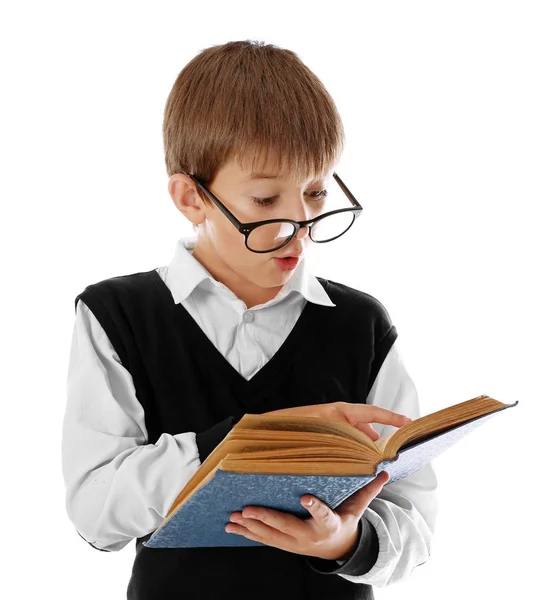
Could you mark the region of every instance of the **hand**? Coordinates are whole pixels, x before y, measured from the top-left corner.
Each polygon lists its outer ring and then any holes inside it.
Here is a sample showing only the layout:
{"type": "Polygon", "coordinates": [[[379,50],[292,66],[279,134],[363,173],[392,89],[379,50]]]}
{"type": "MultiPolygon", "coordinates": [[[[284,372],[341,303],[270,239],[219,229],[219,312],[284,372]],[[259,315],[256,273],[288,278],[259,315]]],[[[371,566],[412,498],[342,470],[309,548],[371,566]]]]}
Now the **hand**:
{"type": "Polygon", "coordinates": [[[370,423],[379,423],[396,427],[401,427],[413,419],[390,410],[379,406],[344,402],[335,402],[332,403],[302,406],[262,413],[265,415],[308,416],[322,417],[350,424],[368,435],[373,441],[377,441],[379,436],[370,423]]]}
{"type": "Polygon", "coordinates": [[[316,498],[308,495],[301,497],[301,504],[312,514],[310,519],[302,519],[288,513],[267,508],[250,506],[244,508],[242,512],[231,513],[231,521],[236,519],[238,524],[230,523],[225,527],[227,532],[245,536],[249,539],[290,552],[331,560],[345,559],[353,549],[358,537],[358,522],[371,501],[380,491],[389,478],[387,472],[383,471],[377,477],[344,501],[335,511],[316,498]],[[306,506],[305,501],[313,499],[312,506],[306,506]],[[248,518],[253,514],[255,518],[248,518]]]}
{"type": "MultiPolygon", "coordinates": [[[[364,512],[374,497],[378,494],[390,477],[386,472],[381,472],[377,477],[344,501],[335,511],[316,498],[309,495],[301,497],[301,504],[310,512],[312,519],[302,519],[288,513],[263,507],[246,506],[242,512],[231,513],[231,521],[237,520],[237,524],[229,523],[226,527],[227,532],[243,535],[249,539],[295,553],[332,560],[339,560],[348,556],[357,541],[358,523],[364,512]],[[311,506],[306,505],[305,500],[314,500],[311,506]]],[[[375,441],[380,437],[371,425],[372,422],[400,427],[412,420],[388,409],[373,405],[355,404],[344,402],[303,406],[269,412],[264,414],[311,416],[323,417],[347,423],[366,433],[375,441]]]]}

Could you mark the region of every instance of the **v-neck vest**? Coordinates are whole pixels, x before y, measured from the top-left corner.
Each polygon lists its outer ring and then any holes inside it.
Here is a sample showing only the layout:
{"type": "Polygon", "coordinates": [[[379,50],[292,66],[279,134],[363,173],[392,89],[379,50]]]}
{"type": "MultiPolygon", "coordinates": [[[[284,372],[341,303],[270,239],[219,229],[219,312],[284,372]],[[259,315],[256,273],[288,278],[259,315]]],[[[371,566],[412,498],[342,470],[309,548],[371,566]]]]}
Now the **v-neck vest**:
{"type": "MultiPolygon", "coordinates": [[[[299,318],[282,345],[270,359],[251,379],[247,380],[226,360],[181,303],[176,304],[169,289],[157,271],[153,270],[110,278],[88,286],[74,299],[84,301],[103,328],[124,366],[132,375],[137,399],[143,406],[149,445],[155,443],[163,433],[195,432],[197,443],[222,422],[235,422],[246,413],[257,414],[297,406],[337,402],[364,403],[386,356],[397,337],[397,332],[384,306],[373,296],[340,283],[317,277],[336,307],[307,302],[299,318]]],[[[184,598],[218,598],[236,586],[236,598],[252,598],[250,587],[246,596],[239,586],[248,575],[248,566],[263,589],[257,596],[264,599],[265,588],[281,593],[283,600],[306,598],[373,598],[371,586],[353,583],[337,575],[320,574],[310,567],[304,556],[285,552],[273,547],[150,549],[141,544],[151,536],[150,532],[136,539],[136,554],[128,596],[129,600],[149,600],[162,597],[158,590],[173,592],[184,598]],[[281,572],[292,579],[283,586],[274,581],[281,572]]],[[[212,448],[200,457],[202,462],[212,448]]]]}

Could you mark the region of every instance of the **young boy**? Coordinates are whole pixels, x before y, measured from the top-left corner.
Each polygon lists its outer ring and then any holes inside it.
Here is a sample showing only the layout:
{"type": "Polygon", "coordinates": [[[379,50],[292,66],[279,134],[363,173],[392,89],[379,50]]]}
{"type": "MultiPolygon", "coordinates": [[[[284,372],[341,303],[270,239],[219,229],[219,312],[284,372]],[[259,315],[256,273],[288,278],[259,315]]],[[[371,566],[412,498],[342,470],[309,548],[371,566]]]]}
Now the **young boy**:
{"type": "Polygon", "coordinates": [[[416,389],[403,364],[396,342],[398,333],[382,303],[367,293],[311,274],[303,258],[314,243],[335,239],[350,229],[361,207],[333,170],[343,150],[344,132],[336,106],[318,78],[289,50],[250,41],[237,41],[205,49],[182,69],[167,99],[163,129],[169,192],[177,209],[193,223],[197,236],[179,239],[171,264],[149,271],[111,278],[86,287],[75,299],[76,314],[68,377],[68,396],[62,442],[67,512],[79,535],[98,551],[119,551],[136,537],[136,555],[126,596],[132,600],[156,600],[170,597],[260,599],[373,598],[372,585],[382,587],[404,579],[429,556],[436,515],[436,477],[430,464],[411,476],[383,487],[388,478],[382,474],[333,511],[315,497],[305,519],[263,507],[241,507],[224,526],[227,532],[261,542],[261,546],[202,548],[151,549],[142,544],[158,528],[180,490],[242,415],[275,412],[324,416],[351,423],[376,439],[405,423],[400,416],[420,417],[416,389]],[[346,200],[342,211],[327,216],[326,193],[334,189],[346,200]]]}

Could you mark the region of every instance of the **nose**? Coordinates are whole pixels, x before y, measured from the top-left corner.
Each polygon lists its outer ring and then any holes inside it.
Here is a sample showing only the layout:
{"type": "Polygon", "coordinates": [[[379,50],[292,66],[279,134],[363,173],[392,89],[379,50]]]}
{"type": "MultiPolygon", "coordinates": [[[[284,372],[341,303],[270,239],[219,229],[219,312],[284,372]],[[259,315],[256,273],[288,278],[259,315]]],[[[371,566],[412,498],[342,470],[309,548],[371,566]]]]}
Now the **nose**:
{"type": "MultiPolygon", "coordinates": [[[[291,217],[293,219],[297,221],[303,221],[307,220],[311,218],[311,211],[307,207],[302,204],[296,214],[291,217]]],[[[305,226],[300,228],[295,237],[300,240],[304,240],[308,236],[309,232],[309,227],[305,226]]]]}
{"type": "Polygon", "coordinates": [[[307,226],[305,227],[301,227],[297,233],[295,237],[300,240],[304,240],[307,236],[309,232],[309,227],[307,226]]]}

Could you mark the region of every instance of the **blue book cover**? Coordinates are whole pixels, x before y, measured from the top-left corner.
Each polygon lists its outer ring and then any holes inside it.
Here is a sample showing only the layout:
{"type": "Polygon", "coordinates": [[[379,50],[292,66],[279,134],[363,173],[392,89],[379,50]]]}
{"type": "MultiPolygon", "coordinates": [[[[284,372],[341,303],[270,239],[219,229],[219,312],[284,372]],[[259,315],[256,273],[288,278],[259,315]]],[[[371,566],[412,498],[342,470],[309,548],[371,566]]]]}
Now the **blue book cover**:
{"type": "Polygon", "coordinates": [[[399,449],[395,458],[378,462],[374,473],[363,475],[318,475],[235,472],[221,469],[221,464],[209,475],[209,479],[169,515],[144,544],[148,548],[215,547],[263,546],[263,544],[238,535],[229,534],[225,530],[232,513],[250,505],[266,507],[290,513],[301,518],[310,518],[309,512],[300,505],[300,498],[307,493],[315,496],[334,509],[355,492],[375,478],[383,469],[389,473],[389,479],[386,485],[409,476],[420,469],[476,428],[504,409],[517,405],[517,401],[512,404],[504,404],[483,415],[471,418],[461,423],[406,444],[399,449]]]}

